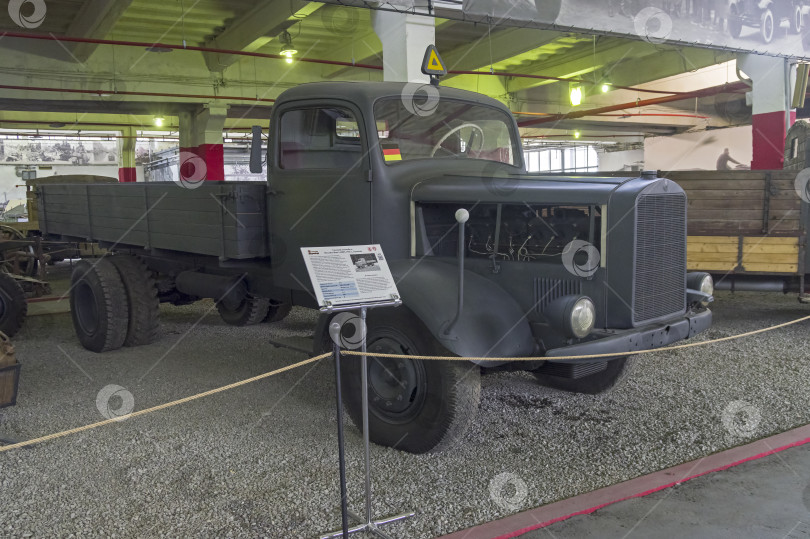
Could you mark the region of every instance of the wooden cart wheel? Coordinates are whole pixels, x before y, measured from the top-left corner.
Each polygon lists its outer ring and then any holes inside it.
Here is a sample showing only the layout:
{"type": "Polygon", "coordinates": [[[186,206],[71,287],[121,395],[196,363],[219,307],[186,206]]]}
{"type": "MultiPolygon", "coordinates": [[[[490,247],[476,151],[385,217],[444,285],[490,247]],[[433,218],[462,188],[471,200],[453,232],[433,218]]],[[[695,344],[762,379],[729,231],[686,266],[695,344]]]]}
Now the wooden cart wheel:
{"type": "MultiPolygon", "coordinates": [[[[34,247],[30,245],[21,249],[6,251],[0,250],[0,262],[5,265],[9,273],[17,273],[24,276],[31,277],[36,275],[38,268],[38,261],[36,257],[34,247]],[[15,265],[15,253],[20,253],[24,256],[17,257],[19,263],[15,265]],[[16,270],[19,265],[19,271],[16,270]]],[[[0,245],[2,241],[19,240],[24,240],[28,238],[20,231],[8,225],[0,225],[0,245]]]]}

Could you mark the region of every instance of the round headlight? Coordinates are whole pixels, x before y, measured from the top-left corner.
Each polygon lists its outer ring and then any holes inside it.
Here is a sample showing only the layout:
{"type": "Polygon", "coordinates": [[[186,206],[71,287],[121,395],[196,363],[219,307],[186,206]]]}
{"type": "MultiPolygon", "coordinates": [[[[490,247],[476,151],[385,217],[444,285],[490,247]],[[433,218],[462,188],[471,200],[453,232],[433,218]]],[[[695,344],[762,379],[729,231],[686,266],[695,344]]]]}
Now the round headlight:
{"type": "Polygon", "coordinates": [[[595,307],[592,301],[588,297],[583,297],[575,303],[571,312],[570,321],[571,331],[575,337],[582,338],[590,334],[594,327],[595,321],[595,307]]]}
{"type": "Polygon", "coordinates": [[[714,286],[713,279],[710,274],[706,274],[703,278],[700,283],[699,291],[708,295],[713,295],[714,291],[714,286]]]}

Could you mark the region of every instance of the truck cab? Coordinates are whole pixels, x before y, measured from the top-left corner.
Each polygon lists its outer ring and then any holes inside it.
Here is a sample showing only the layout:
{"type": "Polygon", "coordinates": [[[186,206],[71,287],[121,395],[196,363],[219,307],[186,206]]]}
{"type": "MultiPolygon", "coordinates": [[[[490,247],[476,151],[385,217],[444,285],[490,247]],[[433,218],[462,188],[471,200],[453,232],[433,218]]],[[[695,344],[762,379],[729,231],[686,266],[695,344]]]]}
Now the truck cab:
{"type": "MultiPolygon", "coordinates": [[[[360,361],[344,360],[347,410],[359,426],[361,393],[368,390],[370,438],[373,442],[416,453],[439,451],[462,439],[478,409],[481,373],[506,369],[530,370],[542,385],[575,392],[597,393],[611,389],[628,374],[634,353],[690,339],[710,326],[713,283],[709,274],[686,272],[686,194],[675,182],[651,174],[623,177],[584,177],[527,173],[517,124],[505,105],[483,95],[430,84],[323,82],[300,85],[283,93],[275,103],[269,128],[266,186],[236,182],[205,182],[191,190],[163,183],[104,186],[43,186],[40,195],[44,233],[98,242],[112,252],[111,262],[76,268],[71,302],[77,334],[87,348],[100,351],[149,339],[145,333],[130,335],[134,328],[152,324],[141,297],[178,304],[213,297],[224,320],[239,325],[282,319],[292,306],[316,308],[300,247],[381,244],[404,305],[370,312],[365,340],[371,354],[459,356],[456,362],[370,356],[367,388],[360,387],[360,361]],[[103,299],[111,293],[116,269],[130,300],[128,320],[139,320],[139,326],[105,315],[103,299]],[[184,226],[178,231],[175,208],[183,208],[184,226]],[[134,279],[140,267],[149,278],[134,279]]],[[[321,314],[314,333],[313,353],[332,350],[327,328],[336,315],[321,314]]],[[[344,331],[357,331],[356,321],[344,324],[344,331]]],[[[261,136],[254,139],[254,151],[261,147],[261,136]]]]}

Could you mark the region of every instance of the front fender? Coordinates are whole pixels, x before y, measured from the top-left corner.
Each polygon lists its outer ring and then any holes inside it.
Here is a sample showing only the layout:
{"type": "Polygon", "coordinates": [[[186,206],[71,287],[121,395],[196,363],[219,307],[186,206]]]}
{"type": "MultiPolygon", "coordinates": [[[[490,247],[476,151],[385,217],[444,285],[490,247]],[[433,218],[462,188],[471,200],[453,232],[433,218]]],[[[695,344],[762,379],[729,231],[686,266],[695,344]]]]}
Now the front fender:
{"type": "MultiPolygon", "coordinates": [[[[404,305],[420,319],[439,342],[453,353],[463,357],[524,357],[536,354],[536,347],[526,315],[515,300],[497,284],[474,272],[465,271],[464,284],[464,307],[461,317],[449,335],[444,335],[444,329],[456,315],[458,298],[458,267],[454,264],[428,258],[388,261],[404,305]]],[[[486,366],[494,366],[501,363],[486,362],[486,366]]]]}

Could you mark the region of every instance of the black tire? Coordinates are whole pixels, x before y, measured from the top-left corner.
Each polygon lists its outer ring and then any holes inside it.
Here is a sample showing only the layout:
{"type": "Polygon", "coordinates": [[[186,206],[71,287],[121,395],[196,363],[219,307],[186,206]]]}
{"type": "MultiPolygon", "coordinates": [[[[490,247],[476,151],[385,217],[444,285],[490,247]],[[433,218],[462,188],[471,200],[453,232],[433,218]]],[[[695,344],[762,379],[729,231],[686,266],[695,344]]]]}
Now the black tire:
{"type": "Polygon", "coordinates": [[[765,9],[761,16],[761,23],[760,32],[763,39],[765,43],[769,44],[773,39],[775,28],[774,17],[772,11],[769,9],[765,9]]]}
{"type": "Polygon", "coordinates": [[[270,303],[267,313],[263,321],[265,323],[271,323],[283,320],[290,312],[292,308],[292,305],[288,303],[270,303]]]}
{"type": "Polygon", "coordinates": [[[545,386],[569,392],[589,394],[599,394],[620,387],[628,378],[636,357],[624,357],[607,362],[606,370],[580,378],[566,378],[545,374],[541,371],[533,373],[539,382],[545,386]]]}
{"type": "Polygon", "coordinates": [[[86,260],[81,260],[75,264],[71,280],[70,305],[74,328],[80,342],[87,349],[94,352],[103,352],[120,348],[126,339],[129,319],[129,309],[127,295],[120,273],[108,258],[101,258],[92,263],[86,260]]]}
{"type": "Polygon", "coordinates": [[[109,258],[119,272],[127,294],[129,322],[124,346],[137,346],[149,344],[157,340],[159,327],[159,302],[156,285],[152,274],[141,260],[134,256],[126,255],[116,255],[109,258]]]}
{"type": "Polygon", "coordinates": [[[217,302],[217,309],[223,321],[230,325],[237,326],[246,326],[258,324],[264,320],[268,313],[270,306],[270,300],[267,298],[261,298],[247,295],[240,305],[235,309],[230,309],[221,302],[217,302]]]}
{"type": "MultiPolygon", "coordinates": [[[[369,428],[370,440],[377,444],[413,453],[439,452],[450,447],[463,436],[475,419],[480,399],[480,367],[469,362],[378,358],[370,356],[368,360],[369,428]]],[[[450,355],[434,339],[418,318],[401,306],[396,309],[373,311],[368,316],[368,351],[419,355],[450,355]]],[[[362,429],[361,359],[355,356],[346,356],[341,364],[345,407],[354,424],[362,429]]],[[[331,350],[329,335],[323,332],[315,337],[321,349],[331,350]]],[[[329,325],[322,320],[318,327],[325,328],[329,325]]]]}
{"type": "Polygon", "coordinates": [[[742,20],[738,15],[732,13],[729,17],[728,22],[728,26],[729,34],[734,38],[739,38],[741,34],[743,25],[742,20]]]}
{"type": "Polygon", "coordinates": [[[24,323],[27,313],[27,303],[24,291],[16,279],[5,273],[0,273],[0,332],[5,333],[8,337],[12,337],[18,333],[24,323]]]}

